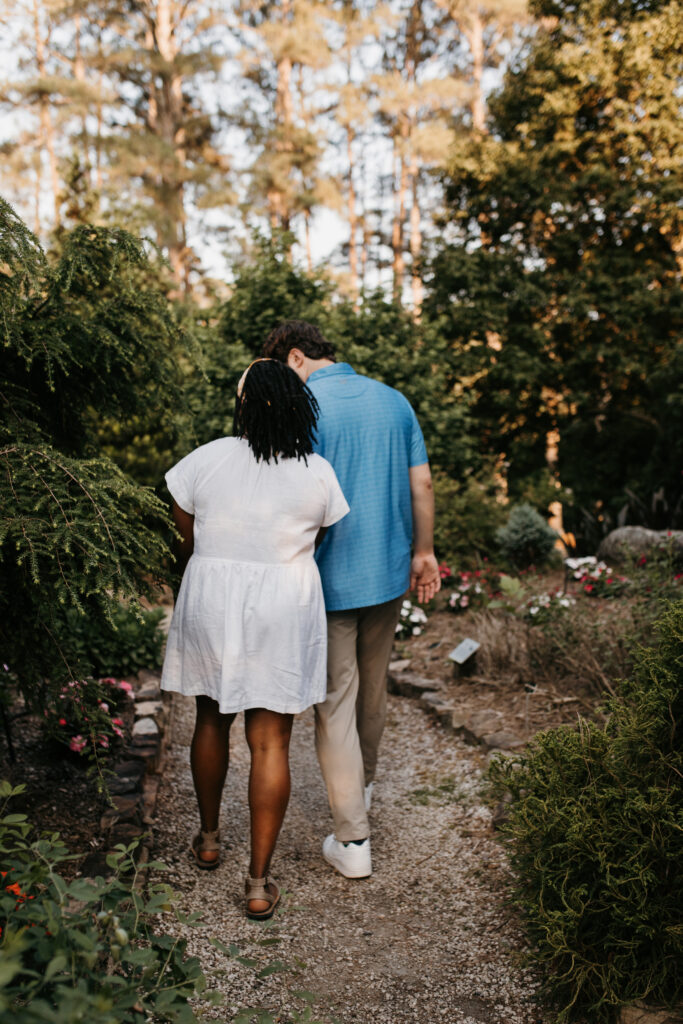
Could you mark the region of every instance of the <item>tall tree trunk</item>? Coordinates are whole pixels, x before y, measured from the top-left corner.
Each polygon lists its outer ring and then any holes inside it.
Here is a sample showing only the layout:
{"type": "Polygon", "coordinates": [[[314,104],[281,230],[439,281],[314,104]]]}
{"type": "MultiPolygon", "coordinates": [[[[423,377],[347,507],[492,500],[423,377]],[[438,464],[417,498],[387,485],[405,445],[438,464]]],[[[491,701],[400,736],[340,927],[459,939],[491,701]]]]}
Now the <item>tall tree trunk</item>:
{"type": "MultiPolygon", "coordinates": [[[[39,104],[41,135],[41,142],[47,152],[51,189],[53,198],[54,214],[54,227],[58,228],[60,221],[59,180],[58,176],[55,143],[55,136],[50,107],[49,99],[45,92],[41,92],[39,104]]],[[[34,37],[37,73],[40,80],[47,78],[45,51],[45,42],[42,35],[41,12],[38,0],[34,0],[33,5],[34,37]]]]}
{"type": "Polygon", "coordinates": [[[470,16],[470,23],[466,32],[466,36],[471,51],[473,63],[473,77],[474,91],[471,111],[473,128],[483,134],[486,130],[486,111],[483,88],[483,77],[485,56],[483,22],[474,4],[470,16]]]}
{"type": "Polygon", "coordinates": [[[395,202],[395,213],[392,228],[393,276],[393,296],[395,301],[401,304],[404,272],[404,232],[407,184],[407,169],[403,153],[397,153],[397,188],[395,202]]]}
{"type": "MultiPolygon", "coordinates": [[[[291,83],[293,66],[290,56],[282,56],[278,61],[276,67],[277,79],[275,103],[276,127],[276,151],[286,153],[291,149],[291,132],[293,121],[293,105],[291,83]]],[[[272,207],[278,224],[284,231],[290,231],[291,211],[285,195],[280,189],[272,188],[270,192],[272,207]]],[[[281,0],[281,11],[280,22],[284,28],[290,17],[292,5],[291,0],[281,0]]]]}
{"type": "Polygon", "coordinates": [[[41,232],[40,209],[41,183],[42,177],[41,172],[40,153],[38,153],[38,158],[36,162],[35,173],[34,206],[34,233],[38,238],[41,232]]]}
{"type": "Polygon", "coordinates": [[[362,243],[360,260],[361,266],[360,286],[361,294],[364,294],[366,289],[366,281],[367,269],[369,258],[369,252],[372,236],[372,231],[368,223],[365,213],[363,213],[360,219],[360,223],[362,235],[362,243]]]}
{"type": "Polygon", "coordinates": [[[354,164],[353,143],[355,135],[350,125],[347,129],[348,192],[349,249],[350,288],[355,310],[358,306],[358,265],[357,242],[358,221],[356,211],[356,197],[354,183],[354,164]]]}
{"type": "Polygon", "coordinates": [[[420,321],[423,296],[423,285],[419,270],[419,262],[422,244],[421,223],[418,188],[419,174],[417,163],[413,162],[410,171],[412,186],[412,200],[410,218],[411,283],[413,306],[413,317],[416,322],[420,321]]]}
{"type": "Polygon", "coordinates": [[[311,214],[309,209],[304,209],[304,216],[305,240],[305,246],[308,272],[312,274],[313,267],[311,245],[310,228],[311,214]]]}
{"type": "Polygon", "coordinates": [[[185,143],[186,139],[183,118],[182,77],[176,66],[178,51],[173,0],[157,0],[154,36],[156,48],[164,63],[159,75],[160,83],[157,106],[157,130],[171,155],[166,169],[162,170],[161,193],[166,215],[164,242],[175,281],[186,294],[189,290],[189,253],[186,242],[186,215],[184,203],[184,187],[181,171],[186,159],[185,143]]]}

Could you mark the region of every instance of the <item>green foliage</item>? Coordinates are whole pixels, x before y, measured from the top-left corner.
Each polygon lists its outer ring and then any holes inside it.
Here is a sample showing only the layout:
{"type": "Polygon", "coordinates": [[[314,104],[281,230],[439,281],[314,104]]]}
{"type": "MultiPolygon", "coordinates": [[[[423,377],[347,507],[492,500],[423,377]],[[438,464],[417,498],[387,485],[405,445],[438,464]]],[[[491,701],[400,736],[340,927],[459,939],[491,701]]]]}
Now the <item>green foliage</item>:
{"type": "Polygon", "coordinates": [[[523,504],[514,507],[510,512],[507,523],[496,531],[496,540],[506,558],[518,567],[541,566],[547,563],[552,553],[558,534],[549,527],[547,523],[531,505],[523,504]]]}
{"type": "Polygon", "coordinates": [[[167,527],[166,509],[150,490],[137,485],[100,452],[92,425],[94,410],[117,418],[143,410],[150,380],[173,398],[175,371],[168,342],[175,329],[163,292],[139,276],[150,267],[142,244],[124,232],[81,226],[63,240],[62,254],[53,265],[47,262],[35,239],[0,199],[0,237],[2,241],[0,284],[3,355],[0,393],[0,650],[30,704],[44,703],[46,679],[54,690],[73,675],[78,659],[64,613],[72,607],[103,623],[122,598],[135,599],[162,570],[167,550],[160,534],[167,527]]]}
{"type": "Polygon", "coordinates": [[[560,437],[556,473],[573,495],[566,503],[565,525],[591,547],[621,518],[660,527],[680,521],[683,423],[681,330],[683,297],[677,251],[681,232],[680,173],[683,133],[677,88],[681,72],[681,7],[678,1],[638,5],[595,2],[538,4],[560,16],[553,29],[541,28],[491,104],[493,132],[456,148],[447,179],[449,221],[460,240],[441,247],[432,264],[424,315],[440,323],[470,388],[480,448],[505,452],[513,494],[519,481],[543,468],[548,434],[560,437]],[[648,510],[654,493],[661,495],[654,518],[648,510]]]}
{"type": "Polygon", "coordinates": [[[141,888],[134,856],[136,844],[118,846],[108,858],[110,878],[65,880],[58,871],[72,858],[57,834],[35,838],[24,814],[6,814],[8,798],[21,792],[4,782],[0,784],[0,853],[5,876],[0,885],[0,1015],[19,1024],[134,1024],[142,1019],[187,1024],[198,1022],[188,1000],[202,994],[206,999],[206,981],[197,958],[186,956],[187,940],[167,934],[158,926],[161,915],[173,913],[177,923],[195,924],[197,917],[183,917],[173,910],[173,896],[167,885],[155,884],[141,888]]]}
{"type": "Polygon", "coordinates": [[[632,676],[608,702],[606,726],[583,722],[576,728],[563,727],[538,735],[521,759],[498,759],[490,770],[494,794],[512,793],[511,818],[505,829],[517,882],[515,896],[525,915],[531,941],[531,957],[544,969],[546,993],[558,1008],[560,1022],[587,1018],[599,1024],[614,1021],[620,1005],[642,999],[655,1003],[675,1004],[683,995],[683,979],[679,971],[683,947],[680,907],[683,903],[683,877],[678,869],[683,855],[683,743],[683,601],[670,605],[656,625],[654,646],[639,650],[632,676]]]}
{"type": "Polygon", "coordinates": [[[164,609],[147,610],[123,605],[116,608],[108,620],[93,619],[70,608],[66,614],[66,627],[70,635],[72,655],[84,669],[85,674],[97,677],[123,677],[136,674],[142,669],[158,669],[161,665],[164,634],[160,627],[160,623],[164,616],[164,609]]]}
{"type": "Polygon", "coordinates": [[[496,548],[496,531],[505,521],[507,513],[505,506],[500,499],[500,490],[492,476],[467,474],[461,479],[454,479],[441,472],[436,472],[433,477],[435,500],[435,548],[439,558],[451,565],[474,567],[496,548]]]}
{"type": "Polygon", "coordinates": [[[401,391],[410,400],[420,420],[432,463],[451,474],[464,474],[472,458],[472,445],[469,440],[468,402],[458,385],[457,376],[442,358],[447,350],[439,332],[431,323],[421,327],[397,304],[376,293],[367,297],[358,311],[349,302],[334,302],[331,282],[319,274],[308,274],[290,262],[286,236],[270,240],[260,239],[250,261],[238,266],[232,295],[223,308],[219,327],[205,330],[202,346],[204,354],[203,374],[195,373],[189,383],[188,391],[195,433],[201,443],[225,434],[230,428],[237,382],[246,365],[259,354],[270,330],[284,319],[302,319],[315,323],[337,348],[337,359],[350,362],[357,372],[369,375],[401,391]]]}

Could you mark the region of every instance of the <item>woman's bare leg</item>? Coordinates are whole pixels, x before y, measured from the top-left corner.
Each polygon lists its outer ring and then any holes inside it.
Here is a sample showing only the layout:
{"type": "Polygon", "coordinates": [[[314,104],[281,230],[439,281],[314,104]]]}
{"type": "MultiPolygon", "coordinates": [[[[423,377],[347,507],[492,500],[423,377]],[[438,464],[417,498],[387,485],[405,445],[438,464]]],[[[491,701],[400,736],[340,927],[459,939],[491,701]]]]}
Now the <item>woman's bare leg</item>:
{"type": "MultiPolygon", "coordinates": [[[[251,857],[249,871],[251,878],[262,878],[268,873],[271,859],[286,810],[290,793],[289,748],[293,717],[264,709],[250,709],[245,712],[245,733],[251,753],[251,768],[249,782],[249,801],[251,820],[251,857]]],[[[253,913],[268,909],[268,904],[264,900],[252,900],[249,907],[253,913]]]]}
{"type": "MultiPolygon", "coordinates": [[[[229,733],[235,714],[220,714],[218,703],[207,696],[197,696],[196,701],[196,720],[190,755],[193,779],[199,808],[202,831],[214,831],[218,826],[221,798],[229,762],[229,733]]],[[[207,851],[198,855],[208,862],[215,860],[219,855],[217,851],[207,851]]]]}

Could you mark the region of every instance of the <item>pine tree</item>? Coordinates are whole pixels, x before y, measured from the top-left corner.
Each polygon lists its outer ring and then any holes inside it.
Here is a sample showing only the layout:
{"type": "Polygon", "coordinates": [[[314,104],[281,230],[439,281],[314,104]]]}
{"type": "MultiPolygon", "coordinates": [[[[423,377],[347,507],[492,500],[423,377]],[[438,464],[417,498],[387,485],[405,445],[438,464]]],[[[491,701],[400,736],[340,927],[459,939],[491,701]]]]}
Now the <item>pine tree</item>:
{"type": "Polygon", "coordinates": [[[107,619],[119,598],[135,599],[163,569],[167,517],[165,508],[150,489],[140,487],[103,455],[97,439],[98,417],[123,417],[140,413],[149,397],[145,382],[153,380],[167,403],[179,403],[180,390],[173,348],[178,330],[163,291],[151,283],[152,269],[141,243],[123,231],[83,225],[64,238],[62,254],[56,262],[48,261],[38,243],[4,200],[0,200],[0,323],[3,350],[0,395],[0,654],[31,706],[44,704],[53,688],[83,668],[64,614],[73,607],[97,621],[107,619]]]}

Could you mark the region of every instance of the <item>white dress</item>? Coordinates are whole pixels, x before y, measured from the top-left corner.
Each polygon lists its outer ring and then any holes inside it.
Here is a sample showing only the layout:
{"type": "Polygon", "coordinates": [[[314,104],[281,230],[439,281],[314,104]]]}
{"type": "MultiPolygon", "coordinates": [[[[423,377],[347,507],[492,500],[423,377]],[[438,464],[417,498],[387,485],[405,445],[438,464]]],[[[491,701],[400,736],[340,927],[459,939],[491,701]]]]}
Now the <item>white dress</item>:
{"type": "Polygon", "coordinates": [[[350,511],[331,465],[318,454],[309,455],[306,462],[292,458],[258,462],[245,439],[226,437],[202,446],[185,457],[165,475],[169,491],[179,506],[194,517],[194,550],[184,574],[169,633],[161,683],[163,689],[190,695],[206,695],[217,701],[222,714],[263,707],[281,713],[297,713],[326,698],[326,620],[320,576],[313,556],[315,538],[320,527],[333,525],[350,511]]]}

